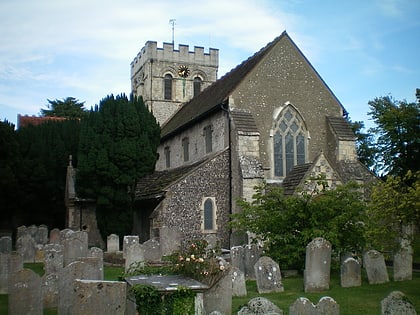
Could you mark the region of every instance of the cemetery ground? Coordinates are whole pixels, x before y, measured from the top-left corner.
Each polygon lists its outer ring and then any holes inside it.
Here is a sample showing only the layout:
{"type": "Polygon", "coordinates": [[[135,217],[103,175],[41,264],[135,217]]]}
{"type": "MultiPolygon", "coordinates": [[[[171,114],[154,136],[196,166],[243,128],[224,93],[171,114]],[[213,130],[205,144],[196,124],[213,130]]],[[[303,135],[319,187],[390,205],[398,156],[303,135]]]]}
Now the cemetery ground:
{"type": "MultiPolygon", "coordinates": [[[[246,297],[234,297],[232,301],[232,314],[236,314],[250,299],[260,296],[267,298],[283,310],[284,314],[288,314],[289,306],[293,304],[296,299],[300,297],[306,297],[315,304],[324,296],[330,296],[340,305],[340,315],[351,315],[380,314],[380,301],[386,297],[391,292],[397,290],[403,292],[416,308],[417,313],[420,313],[420,271],[413,272],[413,279],[409,281],[392,281],[382,284],[369,285],[364,270],[362,272],[362,286],[358,287],[344,288],[340,287],[339,271],[331,272],[330,290],[317,293],[304,293],[303,280],[301,276],[283,278],[284,292],[276,293],[259,294],[257,291],[256,281],[251,280],[247,280],[246,284],[248,293],[246,297]]],[[[118,280],[124,271],[124,267],[104,267],[104,276],[105,280],[118,280]]],[[[8,296],[4,294],[0,296],[0,314],[8,315],[8,296]]],[[[42,263],[25,264],[25,268],[29,268],[41,275],[44,273],[42,263]]],[[[58,313],[55,309],[44,310],[44,315],[54,315],[58,313]]],[[[387,268],[391,280],[392,278],[392,268],[387,268]]]]}

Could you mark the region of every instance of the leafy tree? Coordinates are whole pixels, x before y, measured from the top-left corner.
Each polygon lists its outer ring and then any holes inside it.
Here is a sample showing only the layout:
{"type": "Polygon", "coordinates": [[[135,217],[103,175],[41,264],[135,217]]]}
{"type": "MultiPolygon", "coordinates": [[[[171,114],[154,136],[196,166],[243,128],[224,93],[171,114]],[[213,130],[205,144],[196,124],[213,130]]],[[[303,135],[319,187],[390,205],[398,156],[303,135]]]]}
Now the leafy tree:
{"type": "Polygon", "coordinates": [[[382,250],[396,250],[400,245],[400,239],[406,239],[413,242],[414,233],[407,233],[407,228],[415,226],[420,226],[420,171],[416,173],[409,171],[404,177],[396,176],[388,176],[386,181],[382,181],[373,187],[371,201],[369,204],[367,212],[368,216],[368,229],[367,236],[372,247],[382,250]],[[408,181],[412,185],[407,185],[408,181]]]}
{"type": "Polygon", "coordinates": [[[405,101],[398,101],[389,96],[374,99],[369,102],[370,110],[369,114],[377,126],[368,130],[376,136],[376,142],[374,145],[377,151],[375,157],[379,169],[386,173],[402,177],[410,170],[413,172],[420,170],[418,159],[420,155],[420,102],[414,103],[409,103],[405,101]]]}
{"type": "Polygon", "coordinates": [[[376,148],[373,144],[375,140],[373,135],[371,133],[367,133],[363,132],[365,126],[363,121],[356,121],[354,122],[350,120],[349,121],[352,129],[355,134],[356,138],[356,148],[359,161],[375,173],[377,174],[378,172],[377,166],[375,160],[375,156],[378,152],[376,148]]]}
{"type": "MultiPolygon", "coordinates": [[[[331,242],[337,254],[350,251],[360,252],[364,245],[364,225],[362,224],[364,217],[364,203],[360,187],[353,183],[340,186],[333,190],[322,189],[319,193],[315,190],[310,193],[303,193],[297,196],[284,196],[282,189],[264,184],[256,187],[256,193],[252,202],[241,200],[239,204],[243,211],[232,216],[232,227],[241,231],[248,231],[256,234],[256,240],[263,242],[267,254],[278,261],[283,266],[302,269],[304,265],[305,249],[307,244],[316,237],[323,237],[331,242]]],[[[322,180],[316,180],[319,184],[323,185],[322,180]]]]}
{"type": "Polygon", "coordinates": [[[90,111],[89,115],[83,123],[79,148],[79,159],[76,186],[79,196],[96,199],[97,205],[97,217],[99,229],[104,237],[112,233],[123,235],[131,233],[132,225],[132,208],[137,180],[154,169],[156,158],[156,150],[159,142],[160,129],[154,117],[146,108],[141,98],[132,97],[129,99],[124,95],[115,96],[111,95],[101,100],[100,104],[90,111]]]}
{"type": "Polygon", "coordinates": [[[48,103],[48,109],[41,109],[41,116],[53,116],[57,117],[76,118],[80,118],[85,117],[87,113],[84,108],[84,102],[81,102],[77,99],[73,97],[68,97],[61,100],[51,100],[47,99],[48,103]]]}

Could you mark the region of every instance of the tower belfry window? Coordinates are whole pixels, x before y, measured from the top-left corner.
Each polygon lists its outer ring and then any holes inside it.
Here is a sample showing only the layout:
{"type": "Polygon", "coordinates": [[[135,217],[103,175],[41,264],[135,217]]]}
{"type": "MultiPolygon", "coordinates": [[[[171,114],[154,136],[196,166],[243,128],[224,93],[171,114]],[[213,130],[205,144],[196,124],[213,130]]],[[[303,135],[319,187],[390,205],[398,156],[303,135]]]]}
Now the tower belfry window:
{"type": "Polygon", "coordinates": [[[194,97],[198,95],[201,91],[202,81],[200,77],[195,77],[193,83],[193,89],[194,97]]]}
{"type": "Polygon", "coordinates": [[[164,99],[167,100],[171,100],[172,98],[172,87],[173,79],[171,75],[170,74],[166,74],[164,78],[164,99]]]}

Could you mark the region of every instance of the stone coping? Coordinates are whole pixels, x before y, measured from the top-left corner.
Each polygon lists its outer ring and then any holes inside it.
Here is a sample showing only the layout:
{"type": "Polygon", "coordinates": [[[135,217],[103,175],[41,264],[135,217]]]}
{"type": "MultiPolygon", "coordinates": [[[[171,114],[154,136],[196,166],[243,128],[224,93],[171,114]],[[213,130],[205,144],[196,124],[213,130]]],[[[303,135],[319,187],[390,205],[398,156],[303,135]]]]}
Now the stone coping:
{"type": "Polygon", "coordinates": [[[131,276],[124,279],[131,287],[138,284],[147,285],[151,285],[155,287],[159,292],[169,292],[177,290],[178,287],[184,287],[190,289],[195,292],[202,292],[210,288],[206,285],[196,280],[183,276],[179,275],[139,275],[135,276],[131,276]]]}

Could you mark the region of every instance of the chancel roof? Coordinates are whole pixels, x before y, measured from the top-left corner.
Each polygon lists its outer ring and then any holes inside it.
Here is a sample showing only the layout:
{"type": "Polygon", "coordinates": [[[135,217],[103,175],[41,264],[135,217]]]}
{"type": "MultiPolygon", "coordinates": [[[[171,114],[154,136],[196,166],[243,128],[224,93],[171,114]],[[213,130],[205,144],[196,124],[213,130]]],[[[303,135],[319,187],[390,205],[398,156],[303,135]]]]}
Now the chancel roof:
{"type": "Polygon", "coordinates": [[[353,142],[356,138],[354,133],[350,126],[349,122],[344,119],[345,118],[339,117],[332,117],[331,116],[327,117],[327,119],[334,132],[337,136],[339,140],[353,140],[353,142]]]}
{"type": "Polygon", "coordinates": [[[294,166],[293,168],[286,177],[283,181],[282,186],[285,195],[290,195],[294,194],[297,188],[305,177],[307,173],[313,165],[313,163],[304,163],[306,164],[302,164],[294,166]]]}

